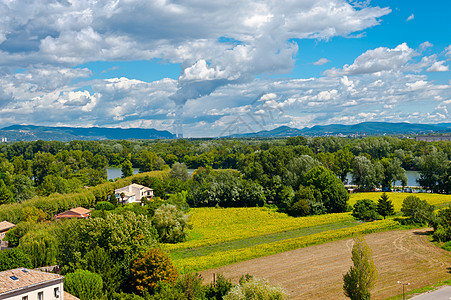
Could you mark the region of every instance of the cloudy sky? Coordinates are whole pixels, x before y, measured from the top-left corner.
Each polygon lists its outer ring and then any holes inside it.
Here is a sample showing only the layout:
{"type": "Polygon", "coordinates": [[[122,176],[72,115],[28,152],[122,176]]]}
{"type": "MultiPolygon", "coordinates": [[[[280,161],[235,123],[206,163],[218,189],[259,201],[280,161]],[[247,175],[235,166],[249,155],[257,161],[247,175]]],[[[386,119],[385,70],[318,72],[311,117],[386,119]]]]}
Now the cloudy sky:
{"type": "Polygon", "coordinates": [[[426,123],[451,122],[451,78],[449,68],[451,61],[451,2],[440,0],[369,0],[365,1],[351,0],[234,0],[222,1],[200,0],[107,0],[103,1],[85,0],[0,0],[0,127],[16,124],[86,127],[90,126],[154,128],[173,132],[177,111],[183,111],[184,137],[219,136],[234,133],[267,130],[283,125],[299,128],[336,123],[351,124],[367,121],[426,123]]]}

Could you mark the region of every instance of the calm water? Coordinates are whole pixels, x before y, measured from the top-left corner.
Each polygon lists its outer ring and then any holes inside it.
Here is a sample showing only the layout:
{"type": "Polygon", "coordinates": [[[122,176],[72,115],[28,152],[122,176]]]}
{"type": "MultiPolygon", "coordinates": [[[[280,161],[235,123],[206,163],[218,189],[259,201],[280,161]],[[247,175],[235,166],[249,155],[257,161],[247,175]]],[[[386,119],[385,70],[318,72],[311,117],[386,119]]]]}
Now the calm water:
{"type": "MultiPolygon", "coordinates": [[[[107,168],[108,181],[110,179],[112,179],[121,178],[122,174],[121,168],[107,168]]],[[[136,174],[140,171],[139,170],[138,168],[133,168],[133,173],[136,174]]]]}
{"type": "MultiPolygon", "coordinates": [[[[419,186],[419,185],[416,180],[420,177],[420,175],[418,171],[406,171],[407,181],[408,179],[407,186],[419,186]]],[[[348,182],[351,183],[352,181],[352,175],[348,173],[347,178],[348,182]]],[[[401,185],[401,182],[397,182],[396,185],[401,185]]]]}
{"type": "MultiPolygon", "coordinates": [[[[112,179],[121,178],[122,175],[121,168],[107,168],[107,170],[108,180],[112,179]]],[[[188,169],[188,174],[191,176],[196,169],[188,169]]],[[[139,168],[133,168],[133,173],[135,174],[139,173],[139,168]]]]}

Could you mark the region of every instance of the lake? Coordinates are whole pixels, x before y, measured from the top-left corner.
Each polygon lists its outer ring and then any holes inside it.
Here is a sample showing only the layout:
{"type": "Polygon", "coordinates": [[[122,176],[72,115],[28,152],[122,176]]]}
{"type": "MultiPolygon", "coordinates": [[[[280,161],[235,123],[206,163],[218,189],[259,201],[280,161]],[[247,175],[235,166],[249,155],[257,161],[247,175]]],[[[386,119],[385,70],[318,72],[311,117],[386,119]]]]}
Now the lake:
{"type": "MultiPolygon", "coordinates": [[[[407,182],[407,186],[419,186],[419,185],[416,180],[420,177],[420,175],[418,171],[406,171],[407,182]]],[[[347,179],[350,184],[352,181],[352,175],[350,172],[347,176],[347,179]]],[[[397,185],[401,186],[401,182],[397,182],[396,185],[399,186],[397,185]]]]}
{"type": "MultiPolygon", "coordinates": [[[[107,172],[108,180],[113,179],[113,180],[117,178],[121,178],[122,174],[121,168],[107,168],[107,172]]],[[[133,173],[135,174],[139,173],[139,168],[133,168],[133,173]]]]}
{"type": "MultiPolygon", "coordinates": [[[[406,171],[406,175],[408,180],[407,185],[408,186],[419,186],[419,185],[416,180],[420,177],[420,175],[418,171],[406,171]]],[[[108,180],[111,179],[121,178],[122,175],[121,168],[107,168],[108,180]]],[[[352,179],[352,175],[349,173],[347,177],[348,182],[351,183],[352,179]]],[[[190,176],[192,175],[195,170],[196,169],[188,169],[188,172],[190,176]]],[[[133,168],[133,173],[135,174],[139,173],[139,168],[133,168]]],[[[397,181],[396,185],[401,185],[401,183],[397,181]]]]}

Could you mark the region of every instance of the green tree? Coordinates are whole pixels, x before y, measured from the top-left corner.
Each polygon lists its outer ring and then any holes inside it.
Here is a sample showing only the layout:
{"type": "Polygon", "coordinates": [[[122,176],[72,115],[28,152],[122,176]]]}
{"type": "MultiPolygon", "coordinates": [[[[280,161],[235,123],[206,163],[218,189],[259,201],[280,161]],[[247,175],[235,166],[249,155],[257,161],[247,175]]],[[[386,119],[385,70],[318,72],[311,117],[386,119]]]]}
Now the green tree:
{"type": "Polygon", "coordinates": [[[4,182],[0,178],[0,205],[3,204],[8,204],[13,202],[13,197],[14,197],[13,193],[8,186],[6,186],[4,182]]]}
{"type": "Polygon", "coordinates": [[[32,268],[32,263],[30,257],[24,252],[22,250],[17,248],[12,248],[14,249],[8,249],[0,251],[0,271],[4,271],[21,267],[28,268],[32,268]]]}
{"type": "Polygon", "coordinates": [[[317,166],[312,169],[304,175],[303,185],[308,187],[309,186],[313,187],[321,192],[321,198],[324,205],[328,213],[334,213],[345,212],[347,209],[347,203],[349,196],[342,182],[329,170],[322,166],[317,166]]]}
{"type": "Polygon", "coordinates": [[[19,244],[19,248],[28,254],[31,259],[34,268],[52,265],[56,264],[56,259],[58,251],[58,245],[55,236],[52,231],[52,227],[48,226],[43,227],[39,225],[35,230],[31,230],[21,238],[19,244]]]}
{"type": "Polygon", "coordinates": [[[251,277],[249,280],[243,282],[232,288],[230,290],[223,298],[225,300],[252,300],[256,299],[267,300],[279,300],[288,299],[288,295],[281,287],[277,286],[271,286],[269,282],[265,280],[251,277]]]}
{"type": "Polygon", "coordinates": [[[179,179],[185,181],[189,179],[189,177],[187,167],[185,163],[179,163],[177,162],[173,164],[170,173],[170,177],[179,179]]]}
{"type": "Polygon", "coordinates": [[[161,249],[153,248],[136,258],[133,262],[131,268],[131,276],[130,283],[137,292],[141,294],[145,292],[153,293],[159,281],[171,283],[175,282],[178,276],[177,270],[173,265],[170,258],[161,249]]]}
{"type": "Polygon", "coordinates": [[[441,191],[440,187],[442,183],[443,176],[446,172],[446,170],[450,163],[446,154],[440,151],[431,151],[429,154],[421,156],[416,162],[418,168],[420,173],[420,177],[417,182],[425,189],[429,189],[436,193],[441,191]]]}
{"type": "Polygon", "coordinates": [[[122,178],[125,178],[133,175],[133,167],[131,161],[127,159],[122,163],[121,170],[122,174],[122,178]]]}
{"type": "Polygon", "coordinates": [[[43,211],[33,206],[28,206],[22,209],[22,219],[26,222],[30,222],[35,223],[44,221],[47,217],[47,214],[43,211]]]}
{"type": "Polygon", "coordinates": [[[30,231],[34,229],[37,225],[33,222],[21,222],[7,232],[4,238],[4,240],[9,242],[8,243],[9,247],[17,247],[19,244],[20,239],[30,231]]]}
{"type": "Polygon", "coordinates": [[[364,156],[356,156],[353,161],[352,180],[354,184],[358,185],[359,189],[366,191],[372,190],[377,184],[377,177],[376,170],[374,166],[369,159],[364,156]]]}
{"type": "Polygon", "coordinates": [[[340,179],[343,183],[346,179],[347,175],[351,171],[352,167],[352,163],[354,158],[354,156],[350,151],[341,149],[335,153],[335,163],[336,173],[340,178],[340,179]]]}
{"type": "Polygon", "coordinates": [[[86,254],[97,246],[106,250],[112,259],[120,269],[121,279],[129,277],[131,263],[135,255],[155,246],[157,242],[157,233],[150,219],[144,215],[137,215],[130,211],[124,211],[120,214],[112,213],[108,214],[103,218],[91,218],[84,220],[69,220],[60,223],[56,231],[59,246],[58,261],[63,270],[67,272],[72,272],[76,269],[77,263],[81,261],[86,254]]]}
{"type": "Polygon", "coordinates": [[[377,206],[375,202],[369,199],[362,199],[364,200],[359,200],[354,204],[352,215],[357,219],[366,221],[370,220],[374,220],[378,218],[377,210],[377,206]]]}
{"type": "Polygon", "coordinates": [[[164,204],[157,209],[154,214],[153,221],[155,227],[158,233],[159,238],[161,242],[166,243],[174,243],[183,241],[186,239],[187,235],[189,216],[184,213],[180,210],[174,205],[168,204],[164,204]]]}
{"type": "Polygon", "coordinates": [[[401,210],[403,214],[407,219],[409,223],[423,224],[428,223],[432,221],[434,217],[434,206],[429,204],[426,200],[422,200],[416,196],[410,195],[404,199],[401,210]]]}
{"type": "Polygon", "coordinates": [[[138,164],[140,173],[141,172],[148,172],[153,170],[157,159],[157,155],[153,152],[151,151],[143,150],[139,155],[137,159],[138,164]]]}
{"type": "Polygon", "coordinates": [[[286,170],[283,175],[283,180],[286,184],[291,185],[293,189],[297,190],[302,182],[305,174],[315,167],[322,164],[317,160],[308,155],[302,155],[299,157],[295,157],[290,160],[286,166],[286,170]]]}
{"type": "Polygon", "coordinates": [[[24,175],[16,175],[13,179],[13,191],[15,196],[15,200],[16,202],[20,202],[33,198],[36,194],[35,189],[34,191],[33,181],[28,177],[24,175]]]}
{"type": "Polygon", "coordinates": [[[360,236],[354,237],[354,243],[352,251],[352,258],[353,266],[351,266],[349,270],[343,277],[344,285],[343,283],[344,295],[353,300],[370,300],[370,291],[374,286],[377,276],[377,270],[373,261],[371,248],[367,244],[364,238],[360,236]]]}
{"type": "Polygon", "coordinates": [[[394,206],[388,195],[384,192],[379,199],[377,205],[377,211],[380,215],[384,217],[385,220],[386,216],[389,216],[394,214],[394,206]]]}
{"type": "Polygon", "coordinates": [[[119,268],[111,258],[108,252],[102,248],[97,246],[87,253],[83,260],[80,261],[80,267],[91,272],[101,275],[104,285],[104,290],[110,295],[116,291],[117,291],[123,280],[119,274],[120,270],[119,268]]]}
{"type": "Polygon", "coordinates": [[[102,277],[99,275],[86,270],[77,270],[73,273],[69,273],[65,275],[64,284],[64,289],[69,293],[83,300],[87,300],[98,299],[102,296],[102,292],[103,284],[102,277]]]}

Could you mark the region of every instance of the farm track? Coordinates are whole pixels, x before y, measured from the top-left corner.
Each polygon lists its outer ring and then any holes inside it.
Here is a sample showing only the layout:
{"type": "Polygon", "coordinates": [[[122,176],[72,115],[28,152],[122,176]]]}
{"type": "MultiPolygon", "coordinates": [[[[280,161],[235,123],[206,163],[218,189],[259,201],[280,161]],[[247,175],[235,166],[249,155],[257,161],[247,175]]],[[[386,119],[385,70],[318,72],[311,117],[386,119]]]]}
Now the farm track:
{"type": "MultiPolygon", "coordinates": [[[[212,278],[213,273],[222,274],[236,282],[244,274],[250,274],[256,277],[268,279],[272,284],[279,284],[288,291],[292,299],[348,299],[343,295],[342,286],[342,277],[352,264],[351,260],[352,238],[313,246],[246,261],[223,267],[200,272],[208,283],[212,278]]],[[[410,229],[376,233],[365,236],[367,242],[373,251],[373,256],[379,275],[375,287],[372,291],[373,299],[384,299],[399,294],[403,291],[397,281],[410,282],[409,290],[429,285],[451,278],[448,268],[451,262],[451,253],[440,248],[429,242],[428,229],[410,229]]]]}

